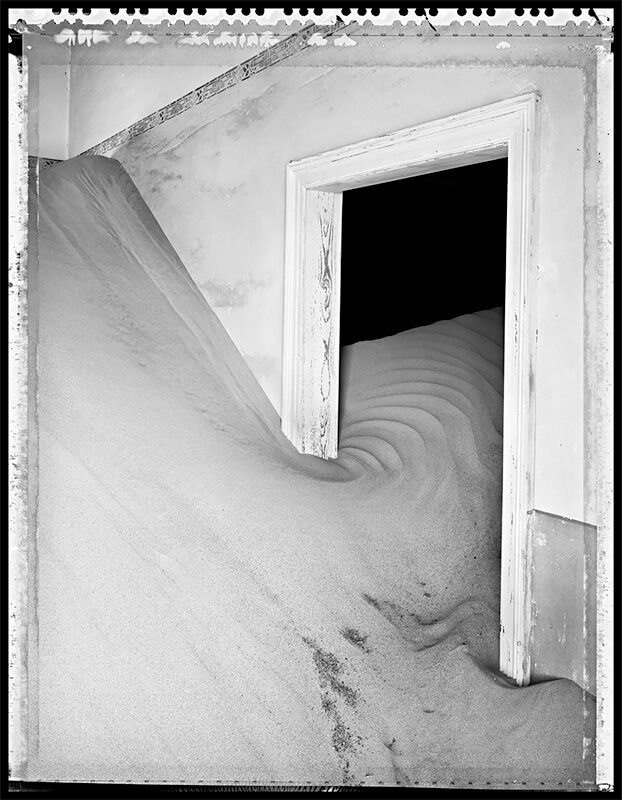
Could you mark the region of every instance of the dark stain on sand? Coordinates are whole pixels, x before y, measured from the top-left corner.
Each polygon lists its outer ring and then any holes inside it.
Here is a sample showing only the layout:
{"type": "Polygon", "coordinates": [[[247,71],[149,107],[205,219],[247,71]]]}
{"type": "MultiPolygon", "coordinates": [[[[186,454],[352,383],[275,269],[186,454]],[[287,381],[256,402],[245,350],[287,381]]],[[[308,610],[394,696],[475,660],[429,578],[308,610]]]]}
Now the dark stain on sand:
{"type": "Polygon", "coordinates": [[[358,701],[358,693],[346,684],[340,677],[344,670],[344,666],[334,654],[322,649],[313,640],[303,637],[303,641],[312,651],[314,664],[318,674],[321,694],[321,705],[331,724],[331,744],[340,761],[345,783],[350,783],[352,778],[348,756],[355,749],[357,744],[361,745],[361,738],[354,735],[344,720],[338,708],[337,702],[340,697],[349,707],[355,707],[358,701]]]}
{"type": "Polygon", "coordinates": [[[362,598],[387,619],[416,650],[422,650],[434,645],[442,638],[446,631],[441,631],[439,635],[434,632],[438,623],[437,619],[424,621],[416,614],[408,611],[389,601],[380,601],[364,593],[362,598]]]}
{"type": "Polygon", "coordinates": [[[360,633],[357,629],[351,628],[346,628],[340,632],[344,638],[353,645],[364,652],[367,653],[371,652],[370,648],[366,644],[368,637],[360,633]]]}
{"type": "Polygon", "coordinates": [[[343,672],[344,668],[338,658],[333,654],[320,648],[313,640],[303,637],[303,640],[312,651],[314,664],[318,673],[319,680],[321,688],[330,688],[333,692],[344,700],[346,704],[352,707],[356,706],[358,699],[358,693],[350,687],[339,677],[343,672]]]}

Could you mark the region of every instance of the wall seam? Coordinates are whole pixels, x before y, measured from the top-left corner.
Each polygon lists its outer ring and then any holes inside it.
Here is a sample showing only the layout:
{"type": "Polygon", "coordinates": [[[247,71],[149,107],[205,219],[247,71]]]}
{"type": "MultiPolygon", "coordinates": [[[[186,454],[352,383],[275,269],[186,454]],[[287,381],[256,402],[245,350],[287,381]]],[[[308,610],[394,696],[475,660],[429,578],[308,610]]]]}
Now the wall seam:
{"type": "Polygon", "coordinates": [[[70,145],[71,117],[71,83],[72,61],[72,52],[70,47],[69,52],[69,57],[67,67],[67,77],[66,88],[67,104],[66,123],[65,146],[65,159],[69,159],[70,145]]]}

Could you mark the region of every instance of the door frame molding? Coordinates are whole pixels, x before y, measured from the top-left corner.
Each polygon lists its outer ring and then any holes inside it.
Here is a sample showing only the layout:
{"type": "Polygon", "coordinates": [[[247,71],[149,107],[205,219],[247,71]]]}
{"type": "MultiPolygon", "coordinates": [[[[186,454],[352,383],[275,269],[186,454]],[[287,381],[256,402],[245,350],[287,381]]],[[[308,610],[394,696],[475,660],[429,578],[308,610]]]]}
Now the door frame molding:
{"type": "Polygon", "coordinates": [[[534,92],[288,163],[286,183],[286,239],[284,285],[284,327],[282,405],[282,430],[300,452],[326,459],[338,456],[340,262],[342,191],[505,157],[508,157],[508,218],[506,259],[504,413],[500,669],[521,686],[529,682],[531,663],[532,612],[531,599],[531,548],[533,497],[535,417],[534,397],[536,341],[536,228],[538,197],[539,121],[540,94],[534,92]]]}

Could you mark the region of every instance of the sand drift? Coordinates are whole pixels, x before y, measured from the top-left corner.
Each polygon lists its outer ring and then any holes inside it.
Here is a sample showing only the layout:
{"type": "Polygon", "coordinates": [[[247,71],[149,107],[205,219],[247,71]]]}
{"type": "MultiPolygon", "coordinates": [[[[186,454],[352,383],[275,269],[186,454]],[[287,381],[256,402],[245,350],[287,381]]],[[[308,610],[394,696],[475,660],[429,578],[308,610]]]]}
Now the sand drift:
{"type": "Polygon", "coordinates": [[[39,724],[32,727],[32,779],[353,783],[574,782],[593,779],[594,701],[567,679],[517,689],[498,673],[503,357],[502,313],[494,309],[344,348],[339,460],[328,462],[298,454],[282,434],[276,413],[122,167],[111,158],[76,158],[42,172],[39,184],[38,259],[30,264],[31,308],[38,318],[38,687],[31,702],[39,724]]]}

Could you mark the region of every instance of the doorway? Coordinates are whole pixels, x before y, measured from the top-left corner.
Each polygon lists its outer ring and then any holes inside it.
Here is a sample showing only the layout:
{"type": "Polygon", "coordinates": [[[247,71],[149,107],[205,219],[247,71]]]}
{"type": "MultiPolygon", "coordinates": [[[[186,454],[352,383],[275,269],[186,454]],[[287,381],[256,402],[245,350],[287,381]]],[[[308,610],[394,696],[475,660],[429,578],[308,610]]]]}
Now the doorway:
{"type": "Polygon", "coordinates": [[[540,95],[534,92],[334,149],[288,164],[286,172],[286,221],[284,291],[282,430],[299,451],[322,458],[336,458],[338,439],[342,205],[345,191],[507,158],[507,209],[504,344],[504,403],[500,643],[500,670],[520,684],[530,683],[532,638],[532,548],[535,419],[536,283],[536,224],[538,203],[539,125],[540,95]]]}
{"type": "Polygon", "coordinates": [[[507,162],[505,158],[386,183],[344,191],[342,202],[340,348],[358,341],[377,339],[417,327],[486,309],[504,306],[507,214],[507,162]]]}

